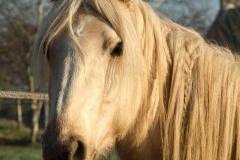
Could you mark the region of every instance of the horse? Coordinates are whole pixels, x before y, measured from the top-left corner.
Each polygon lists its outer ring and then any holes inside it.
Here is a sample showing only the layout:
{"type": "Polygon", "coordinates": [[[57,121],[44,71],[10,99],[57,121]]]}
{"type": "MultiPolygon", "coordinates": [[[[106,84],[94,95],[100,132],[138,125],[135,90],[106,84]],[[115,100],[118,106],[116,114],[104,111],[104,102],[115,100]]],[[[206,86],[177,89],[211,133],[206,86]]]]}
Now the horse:
{"type": "Polygon", "coordinates": [[[48,124],[42,136],[42,152],[44,160],[97,160],[100,155],[106,155],[111,149],[115,149],[121,160],[224,160],[228,159],[240,160],[240,65],[236,58],[229,50],[206,41],[195,31],[176,24],[163,15],[157,13],[145,2],[137,0],[55,0],[35,42],[32,60],[34,67],[35,80],[48,83],[48,92],[51,106],[48,124]]]}

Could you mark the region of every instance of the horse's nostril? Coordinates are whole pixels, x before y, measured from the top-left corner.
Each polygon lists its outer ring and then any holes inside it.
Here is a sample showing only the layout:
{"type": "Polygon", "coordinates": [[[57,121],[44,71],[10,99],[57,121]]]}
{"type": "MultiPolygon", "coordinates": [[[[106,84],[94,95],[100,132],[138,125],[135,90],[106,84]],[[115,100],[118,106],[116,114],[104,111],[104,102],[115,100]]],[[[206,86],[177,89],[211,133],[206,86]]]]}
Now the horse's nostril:
{"type": "Polygon", "coordinates": [[[86,159],[87,155],[87,146],[83,138],[81,137],[74,136],[67,139],[63,141],[57,140],[52,137],[49,138],[47,135],[46,137],[42,139],[42,151],[44,160],[53,160],[51,159],[58,160],[82,160],[86,159]]]}
{"type": "Polygon", "coordinates": [[[80,141],[77,141],[77,146],[75,151],[73,155],[73,160],[80,160],[85,159],[86,153],[84,144],[80,141]]]}

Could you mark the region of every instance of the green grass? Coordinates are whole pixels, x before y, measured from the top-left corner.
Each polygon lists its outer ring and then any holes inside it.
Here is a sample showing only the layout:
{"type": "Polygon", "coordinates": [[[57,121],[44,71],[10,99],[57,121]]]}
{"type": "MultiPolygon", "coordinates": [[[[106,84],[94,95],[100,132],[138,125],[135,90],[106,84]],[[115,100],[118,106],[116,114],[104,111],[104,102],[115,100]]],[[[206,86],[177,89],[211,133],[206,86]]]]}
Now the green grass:
{"type": "Polygon", "coordinates": [[[23,128],[20,130],[18,129],[17,122],[13,120],[1,119],[0,120],[0,138],[3,138],[7,140],[20,140],[25,139],[30,136],[30,128],[23,128]]]}
{"type": "MultiPolygon", "coordinates": [[[[41,152],[41,148],[39,142],[33,146],[32,144],[31,146],[30,128],[24,127],[23,128],[19,130],[17,124],[17,122],[13,120],[4,119],[0,119],[0,160],[40,160],[42,159],[41,152]]],[[[39,133],[38,139],[40,138],[41,137],[39,137],[41,133],[39,133]]]]}
{"type": "MultiPolygon", "coordinates": [[[[30,144],[31,140],[31,132],[30,128],[26,127],[21,128],[23,129],[18,129],[18,126],[16,121],[12,120],[4,119],[0,119],[0,145],[6,144],[9,145],[23,145],[30,144]]],[[[40,143],[40,137],[43,131],[41,130],[40,130],[37,136],[37,145],[40,146],[39,141],[40,143]]]]}
{"type": "Polygon", "coordinates": [[[1,146],[0,144],[0,160],[41,160],[42,158],[41,153],[41,149],[40,147],[24,146],[26,147],[10,146],[1,146]]]}

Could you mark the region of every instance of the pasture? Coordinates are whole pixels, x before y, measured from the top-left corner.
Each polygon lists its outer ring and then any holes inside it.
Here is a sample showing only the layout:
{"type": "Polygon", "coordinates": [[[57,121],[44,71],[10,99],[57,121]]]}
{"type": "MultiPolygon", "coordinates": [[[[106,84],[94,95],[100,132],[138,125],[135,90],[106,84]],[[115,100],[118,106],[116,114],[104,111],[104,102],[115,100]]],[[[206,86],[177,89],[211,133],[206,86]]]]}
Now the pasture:
{"type": "Polygon", "coordinates": [[[30,128],[26,127],[20,130],[18,130],[17,126],[17,122],[13,120],[4,119],[0,119],[0,160],[25,160],[29,159],[33,160],[37,160],[41,159],[41,149],[39,141],[40,137],[41,131],[38,136],[38,143],[35,145],[30,145],[30,128]]]}
{"type": "Polygon", "coordinates": [[[23,146],[7,145],[0,145],[0,160],[25,160],[29,159],[34,160],[41,160],[41,151],[40,147],[27,146],[23,146]]]}

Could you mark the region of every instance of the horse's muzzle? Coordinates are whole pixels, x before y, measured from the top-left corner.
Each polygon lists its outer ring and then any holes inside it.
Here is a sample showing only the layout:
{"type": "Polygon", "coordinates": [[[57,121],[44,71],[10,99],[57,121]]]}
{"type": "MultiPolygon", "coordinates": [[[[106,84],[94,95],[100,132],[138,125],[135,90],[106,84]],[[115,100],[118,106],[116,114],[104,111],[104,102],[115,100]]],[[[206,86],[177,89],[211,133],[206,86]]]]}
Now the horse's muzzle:
{"type": "Polygon", "coordinates": [[[43,159],[46,160],[86,160],[87,152],[87,148],[83,139],[79,137],[71,137],[67,140],[60,141],[55,137],[51,139],[51,138],[44,135],[42,135],[42,151],[43,159]]]}

